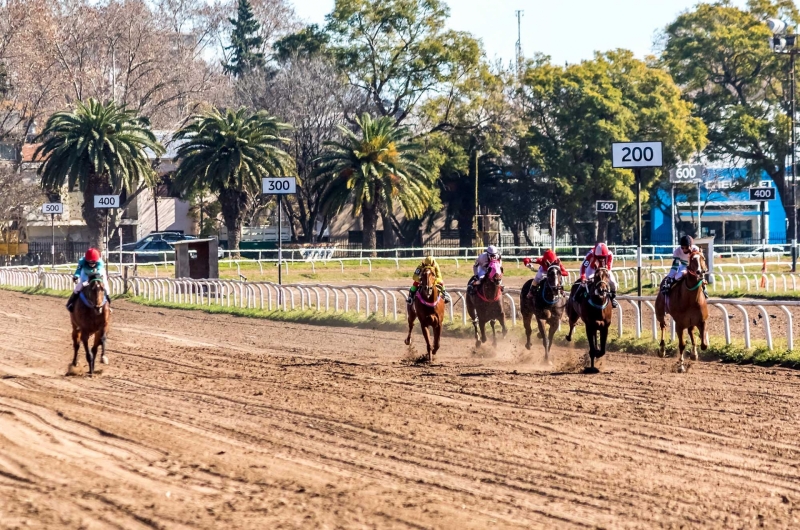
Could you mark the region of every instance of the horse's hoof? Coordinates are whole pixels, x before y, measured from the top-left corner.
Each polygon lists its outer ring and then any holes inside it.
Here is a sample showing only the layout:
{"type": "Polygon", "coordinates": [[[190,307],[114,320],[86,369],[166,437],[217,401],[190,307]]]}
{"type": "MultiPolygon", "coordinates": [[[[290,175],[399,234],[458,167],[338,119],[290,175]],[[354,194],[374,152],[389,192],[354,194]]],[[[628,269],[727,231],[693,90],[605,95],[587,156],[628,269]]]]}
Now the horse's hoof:
{"type": "Polygon", "coordinates": [[[487,339],[485,338],[481,338],[481,343],[486,343],[487,341],[487,339]]]}
{"type": "Polygon", "coordinates": [[[107,356],[102,356],[101,359],[101,363],[107,365],[109,364],[109,360],[108,360],[107,356]]]}
{"type": "Polygon", "coordinates": [[[537,332],[537,338],[542,339],[543,337],[543,335],[539,332],[537,332]]]}
{"type": "Polygon", "coordinates": [[[708,348],[709,347],[708,344],[701,344],[700,348],[701,348],[702,351],[706,351],[708,348]]]}
{"type": "Polygon", "coordinates": [[[663,341],[660,345],[658,353],[658,355],[660,358],[664,358],[666,353],[665,350],[665,345],[663,341]]]}
{"type": "Polygon", "coordinates": [[[572,337],[570,333],[569,335],[566,336],[565,339],[567,342],[571,342],[572,341],[572,337]]]}
{"type": "Polygon", "coordinates": [[[690,355],[690,359],[693,361],[698,361],[699,357],[698,353],[695,349],[690,355]]]}
{"type": "Polygon", "coordinates": [[[584,373],[587,374],[597,374],[600,372],[598,368],[594,367],[585,367],[584,369],[584,373]]]}
{"type": "Polygon", "coordinates": [[[482,343],[480,340],[476,340],[475,345],[477,347],[481,347],[482,343]]]}
{"type": "Polygon", "coordinates": [[[408,338],[404,340],[405,345],[410,345],[410,338],[408,338]]]}
{"type": "Polygon", "coordinates": [[[677,370],[678,373],[684,373],[686,372],[686,368],[684,364],[680,364],[677,370]]]}
{"type": "Polygon", "coordinates": [[[525,345],[526,349],[530,350],[531,349],[531,345],[532,344],[528,343],[525,345]]]}

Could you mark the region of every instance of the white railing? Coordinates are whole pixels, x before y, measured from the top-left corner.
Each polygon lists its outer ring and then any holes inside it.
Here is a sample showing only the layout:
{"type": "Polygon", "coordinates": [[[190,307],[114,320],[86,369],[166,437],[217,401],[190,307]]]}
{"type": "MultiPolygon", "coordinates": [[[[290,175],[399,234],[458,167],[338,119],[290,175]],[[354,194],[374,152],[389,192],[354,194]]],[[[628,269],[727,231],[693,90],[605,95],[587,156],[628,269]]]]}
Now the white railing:
{"type": "MultiPolygon", "coordinates": [[[[710,274],[713,280],[708,287],[709,291],[722,293],[730,291],[756,292],[765,293],[792,292],[797,291],[800,280],[800,274],[761,272],[738,272],[724,273],[720,272],[710,274]]],[[[659,286],[663,277],[657,273],[648,271],[651,286],[659,286]]]]}

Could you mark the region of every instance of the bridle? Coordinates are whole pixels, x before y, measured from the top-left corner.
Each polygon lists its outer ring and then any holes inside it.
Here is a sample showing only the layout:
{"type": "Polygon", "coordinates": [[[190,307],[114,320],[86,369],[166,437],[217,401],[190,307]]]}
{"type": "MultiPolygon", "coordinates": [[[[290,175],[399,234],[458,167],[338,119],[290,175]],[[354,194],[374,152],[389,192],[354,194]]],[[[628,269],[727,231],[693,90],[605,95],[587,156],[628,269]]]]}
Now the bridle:
{"type": "Polygon", "coordinates": [[[540,288],[542,301],[548,305],[554,305],[562,296],[561,271],[560,265],[556,263],[548,266],[546,280],[542,285],[541,290],[540,288]],[[552,298],[548,299],[545,293],[548,292],[552,294],[552,298]]]}
{"type": "Polygon", "coordinates": [[[606,308],[609,302],[608,295],[610,291],[610,281],[608,277],[608,269],[603,267],[596,270],[592,284],[587,289],[586,298],[590,306],[602,310],[606,308]],[[595,302],[591,297],[595,297],[603,302],[595,302]],[[602,270],[605,274],[600,274],[602,270]]]}
{"type": "Polygon", "coordinates": [[[702,253],[697,251],[693,251],[690,256],[686,271],[687,276],[691,276],[697,283],[692,287],[687,286],[688,291],[695,291],[702,285],[704,281],[703,277],[706,272],[702,264],[702,253]],[[692,267],[695,262],[697,264],[696,269],[692,267]]]}
{"type": "Polygon", "coordinates": [[[81,291],[79,297],[82,302],[90,309],[95,309],[98,315],[102,313],[102,308],[106,305],[107,301],[106,297],[105,290],[102,283],[103,281],[102,277],[92,277],[86,283],[84,287],[90,286],[94,283],[99,283],[98,289],[103,293],[102,299],[102,303],[98,305],[98,304],[88,299],[84,293],[83,288],[81,291]]]}

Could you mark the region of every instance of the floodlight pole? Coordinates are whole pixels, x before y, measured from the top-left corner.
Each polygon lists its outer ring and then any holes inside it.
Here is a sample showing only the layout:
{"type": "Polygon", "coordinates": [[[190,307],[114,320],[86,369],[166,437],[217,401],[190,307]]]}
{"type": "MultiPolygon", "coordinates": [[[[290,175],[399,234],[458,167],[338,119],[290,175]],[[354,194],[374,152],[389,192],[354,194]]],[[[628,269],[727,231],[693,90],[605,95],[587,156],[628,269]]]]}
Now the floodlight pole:
{"type": "Polygon", "coordinates": [[[798,237],[797,202],[797,186],[796,163],[796,98],[795,93],[796,89],[795,82],[795,49],[793,48],[790,54],[790,69],[791,101],[790,105],[791,119],[791,165],[792,187],[792,207],[793,213],[792,217],[793,221],[792,226],[792,246],[791,250],[792,260],[791,272],[796,272],[796,268],[798,256],[798,250],[797,241],[798,237]]]}

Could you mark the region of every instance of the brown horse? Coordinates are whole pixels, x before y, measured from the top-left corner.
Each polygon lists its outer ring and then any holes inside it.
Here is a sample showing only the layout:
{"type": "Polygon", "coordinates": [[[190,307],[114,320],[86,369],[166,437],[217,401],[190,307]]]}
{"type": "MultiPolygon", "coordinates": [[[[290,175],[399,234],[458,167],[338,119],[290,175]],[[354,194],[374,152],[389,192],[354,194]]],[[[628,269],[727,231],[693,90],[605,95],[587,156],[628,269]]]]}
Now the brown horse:
{"type": "Polygon", "coordinates": [[[538,326],[539,335],[542,339],[545,350],[545,358],[548,363],[552,364],[549,353],[551,348],[554,336],[559,327],[567,302],[563,292],[561,268],[559,264],[553,264],[548,269],[545,277],[531,298],[528,298],[528,294],[532,288],[532,279],[524,284],[520,297],[520,307],[527,339],[526,348],[531,349],[531,320],[535,315],[538,326]],[[545,331],[545,326],[549,326],[548,332],[545,331]]]}
{"type": "Polygon", "coordinates": [[[703,291],[704,275],[706,271],[706,265],[702,252],[693,252],[690,256],[684,277],[674,284],[667,297],[661,292],[657,295],[656,304],[656,316],[661,329],[661,336],[659,356],[664,358],[665,352],[664,332],[666,327],[665,317],[667,313],[671,316],[674,322],[679,340],[680,361],[679,372],[685,372],[684,357],[685,349],[684,330],[688,330],[688,334],[692,344],[691,359],[696,361],[698,357],[697,347],[695,343],[694,328],[698,329],[701,341],[701,348],[704,352],[708,347],[705,329],[705,324],[708,317],[708,310],[705,295],[703,291]]]}
{"type": "Polygon", "coordinates": [[[584,322],[590,349],[589,353],[592,366],[584,368],[586,373],[598,373],[599,371],[595,366],[595,359],[605,355],[607,338],[612,316],[612,307],[610,301],[610,279],[608,269],[601,268],[597,270],[591,282],[587,284],[579,282],[573,285],[566,308],[570,328],[566,340],[571,341],[574,328],[579,318],[584,322]]]}
{"type": "Polygon", "coordinates": [[[107,334],[110,323],[110,308],[106,299],[106,295],[101,275],[90,275],[88,281],[84,284],[79,298],[76,302],[71,317],[73,330],[72,334],[74,350],[73,367],[77,367],[78,352],[82,341],[85,350],[90,376],[94,374],[96,357],[98,348],[102,346],[101,363],[108,364],[105,350],[107,334]],[[88,344],[89,337],[94,335],[93,345],[90,351],[88,344]]]}
{"type": "Polygon", "coordinates": [[[490,322],[493,335],[493,345],[497,345],[495,322],[499,320],[504,338],[507,333],[502,297],[502,278],[503,272],[499,260],[492,259],[490,262],[488,271],[480,285],[472,287],[471,292],[466,296],[467,310],[473,324],[475,332],[476,347],[487,341],[485,327],[487,322],[490,322]]]}
{"type": "Polygon", "coordinates": [[[432,267],[424,267],[420,273],[419,285],[413,303],[408,306],[408,321],[409,331],[405,342],[406,346],[410,344],[415,319],[419,319],[427,347],[427,361],[431,363],[440,346],[440,337],[444,321],[445,301],[443,296],[436,287],[436,279],[432,267]],[[433,345],[431,345],[429,327],[433,328],[433,345]]]}

